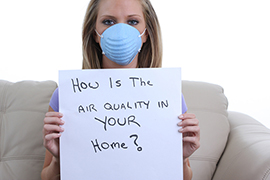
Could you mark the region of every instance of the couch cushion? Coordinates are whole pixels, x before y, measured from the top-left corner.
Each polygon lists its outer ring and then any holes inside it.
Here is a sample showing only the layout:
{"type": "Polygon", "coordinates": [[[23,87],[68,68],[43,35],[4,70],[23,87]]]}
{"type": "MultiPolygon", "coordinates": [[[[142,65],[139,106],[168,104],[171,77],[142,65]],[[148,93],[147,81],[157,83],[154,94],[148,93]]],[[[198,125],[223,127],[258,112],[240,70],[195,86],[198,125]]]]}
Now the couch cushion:
{"type": "Polygon", "coordinates": [[[43,146],[43,141],[42,132],[44,115],[48,110],[50,97],[57,86],[55,82],[51,81],[38,82],[32,81],[25,81],[14,83],[6,81],[0,80],[0,173],[0,179],[6,180],[9,179],[32,180],[40,179],[40,175],[43,165],[45,153],[45,149],[43,146]]]}
{"type": "Polygon", "coordinates": [[[201,130],[201,146],[190,158],[191,166],[193,170],[193,180],[210,180],[215,172],[216,166],[223,152],[226,145],[227,140],[229,133],[229,126],[227,110],[228,103],[223,91],[222,87],[212,84],[201,82],[197,82],[183,81],[183,87],[182,91],[186,101],[188,109],[188,113],[194,113],[199,121],[201,130]]]}

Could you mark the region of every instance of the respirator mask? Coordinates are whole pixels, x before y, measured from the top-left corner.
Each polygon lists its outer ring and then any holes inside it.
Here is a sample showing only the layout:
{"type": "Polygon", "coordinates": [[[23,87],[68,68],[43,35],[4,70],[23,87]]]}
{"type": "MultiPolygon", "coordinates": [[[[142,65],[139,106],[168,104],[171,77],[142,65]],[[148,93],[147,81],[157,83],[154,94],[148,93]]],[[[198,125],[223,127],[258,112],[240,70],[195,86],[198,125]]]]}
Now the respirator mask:
{"type": "Polygon", "coordinates": [[[102,54],[103,54],[112,61],[120,65],[124,66],[130,64],[135,57],[140,51],[141,50],[142,42],[141,35],[142,37],[146,30],[146,28],[142,34],[135,28],[127,24],[122,23],[118,23],[118,24],[112,26],[105,30],[101,35],[95,30],[97,34],[97,35],[101,37],[101,44],[102,54]]]}

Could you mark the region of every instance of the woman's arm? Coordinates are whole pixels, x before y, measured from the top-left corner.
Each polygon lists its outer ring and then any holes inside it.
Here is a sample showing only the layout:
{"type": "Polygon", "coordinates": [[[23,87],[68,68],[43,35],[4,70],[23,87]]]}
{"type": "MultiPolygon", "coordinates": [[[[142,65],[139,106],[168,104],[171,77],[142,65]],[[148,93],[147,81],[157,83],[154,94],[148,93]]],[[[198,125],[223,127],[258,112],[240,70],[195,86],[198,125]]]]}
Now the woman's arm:
{"type": "Polygon", "coordinates": [[[41,179],[44,180],[59,180],[60,178],[60,164],[59,159],[55,158],[48,150],[46,150],[45,159],[43,169],[41,173],[41,179]]]}
{"type": "Polygon", "coordinates": [[[194,114],[190,114],[186,113],[178,117],[182,120],[182,121],[178,123],[178,126],[180,126],[179,132],[181,132],[183,136],[183,166],[184,180],[191,180],[192,178],[192,172],[189,161],[189,157],[200,147],[200,131],[199,122],[195,115],[194,114]]]}
{"type": "Polygon", "coordinates": [[[191,180],[192,178],[192,170],[190,166],[189,160],[187,157],[183,162],[183,168],[184,180],[191,180]]]}
{"type": "Polygon", "coordinates": [[[49,111],[46,115],[44,119],[43,136],[43,143],[44,145],[47,150],[46,151],[43,169],[41,173],[41,176],[42,180],[53,180],[60,179],[60,170],[59,151],[59,138],[64,129],[59,126],[59,125],[63,125],[64,123],[61,119],[63,114],[56,112],[55,113],[51,107],[49,107],[49,111]]]}

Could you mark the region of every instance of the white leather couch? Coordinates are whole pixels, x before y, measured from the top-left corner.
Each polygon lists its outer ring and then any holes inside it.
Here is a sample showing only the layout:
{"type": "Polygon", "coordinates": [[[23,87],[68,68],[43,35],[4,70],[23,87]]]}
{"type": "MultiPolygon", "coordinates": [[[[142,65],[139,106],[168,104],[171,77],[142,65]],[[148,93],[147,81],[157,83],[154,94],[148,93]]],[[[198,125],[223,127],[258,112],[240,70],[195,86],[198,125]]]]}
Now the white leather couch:
{"type": "MultiPolygon", "coordinates": [[[[227,99],[224,94],[222,87],[213,84],[198,82],[183,81],[183,92],[190,112],[195,113],[200,122],[201,132],[201,147],[197,152],[190,157],[194,180],[270,180],[270,130],[254,119],[244,114],[227,111],[228,103],[227,99]]],[[[42,137],[43,119],[48,109],[49,100],[57,84],[52,81],[39,82],[29,81],[24,81],[16,83],[0,80],[0,180],[39,180],[45,153],[42,137]]]]}

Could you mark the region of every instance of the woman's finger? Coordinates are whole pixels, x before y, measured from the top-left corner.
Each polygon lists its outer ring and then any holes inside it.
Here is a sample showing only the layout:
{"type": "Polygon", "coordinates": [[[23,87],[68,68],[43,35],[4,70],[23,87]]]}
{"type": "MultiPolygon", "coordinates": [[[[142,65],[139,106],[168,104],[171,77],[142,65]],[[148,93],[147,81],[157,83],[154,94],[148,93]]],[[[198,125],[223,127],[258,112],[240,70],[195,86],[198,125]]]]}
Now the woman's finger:
{"type": "Polygon", "coordinates": [[[44,124],[52,124],[63,125],[64,123],[64,121],[58,117],[45,117],[44,120],[44,124]]]}
{"type": "Polygon", "coordinates": [[[184,127],[187,126],[198,126],[199,124],[199,123],[198,119],[185,119],[183,120],[176,125],[184,127]]]}
{"type": "Polygon", "coordinates": [[[63,132],[64,130],[64,128],[57,125],[45,124],[44,127],[45,135],[50,134],[50,132],[63,132]]]}
{"type": "Polygon", "coordinates": [[[187,126],[185,127],[184,127],[180,129],[179,128],[179,132],[184,134],[185,133],[195,133],[195,136],[199,135],[200,131],[200,130],[199,126],[187,126]]]}
{"type": "Polygon", "coordinates": [[[179,116],[177,117],[182,120],[189,119],[195,119],[196,118],[195,114],[194,114],[187,113],[183,114],[179,116]]]}
{"type": "Polygon", "coordinates": [[[61,133],[52,133],[45,135],[44,139],[45,139],[44,145],[46,148],[46,142],[48,142],[55,139],[59,138],[61,135],[61,133]]]}
{"type": "Polygon", "coordinates": [[[50,111],[46,113],[45,116],[48,117],[59,117],[59,118],[63,117],[63,114],[59,112],[50,111]]]}

